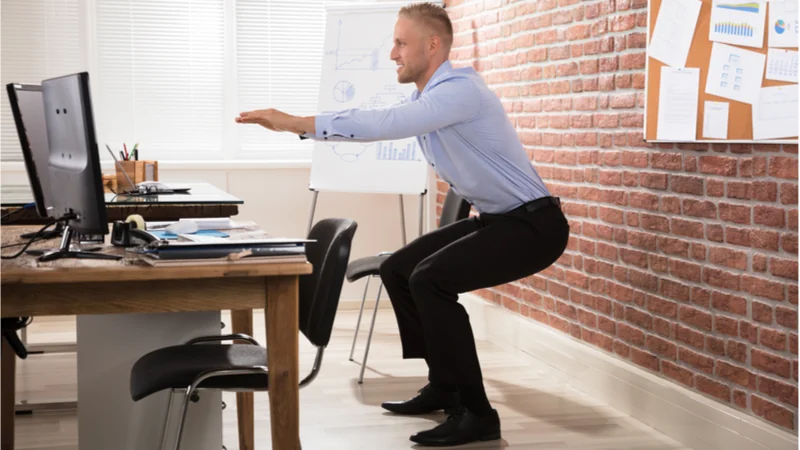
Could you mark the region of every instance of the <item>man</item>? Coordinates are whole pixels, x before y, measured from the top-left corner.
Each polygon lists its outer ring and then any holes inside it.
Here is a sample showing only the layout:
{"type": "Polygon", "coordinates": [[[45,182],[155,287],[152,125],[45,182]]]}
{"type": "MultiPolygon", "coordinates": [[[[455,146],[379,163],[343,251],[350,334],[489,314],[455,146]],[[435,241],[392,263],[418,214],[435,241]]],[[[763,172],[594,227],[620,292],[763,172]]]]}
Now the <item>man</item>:
{"type": "Polygon", "coordinates": [[[403,7],[396,22],[391,59],[396,62],[399,83],[415,83],[418,89],[399,105],[373,110],[352,109],[333,114],[298,118],[273,109],[241,113],[236,122],[259,124],[271,130],[294,132],[307,139],[368,141],[415,137],[433,170],[476,209],[479,215],[421,236],[389,257],[381,267],[381,277],[393,305],[400,331],[404,358],[425,358],[429,368],[429,382],[415,398],[402,402],[385,402],[383,408],[399,414],[424,414],[443,409],[453,413],[442,425],[413,435],[410,440],[423,445],[456,445],[500,438],[500,418],[487,399],[470,323],[465,309],[457,302],[458,294],[511,282],[543,270],[559,258],[567,245],[569,228],[557,198],[552,197],[530,162],[498,98],[488,89],[480,76],[472,68],[454,69],[448,60],[453,37],[451,21],[443,8],[426,3],[403,7]]]}

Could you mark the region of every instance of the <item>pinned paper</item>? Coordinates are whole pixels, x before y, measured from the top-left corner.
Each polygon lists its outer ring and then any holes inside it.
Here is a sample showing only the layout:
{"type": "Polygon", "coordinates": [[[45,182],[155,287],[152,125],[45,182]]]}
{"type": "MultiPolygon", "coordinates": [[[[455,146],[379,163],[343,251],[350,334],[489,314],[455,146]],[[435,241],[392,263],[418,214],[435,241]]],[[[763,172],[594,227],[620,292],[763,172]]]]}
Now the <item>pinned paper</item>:
{"type": "Polygon", "coordinates": [[[691,141],[696,140],[697,118],[700,70],[696,68],[672,68],[664,66],[661,70],[658,113],[657,140],[666,140],[691,141]]]}
{"type": "Polygon", "coordinates": [[[792,85],[761,88],[758,102],[753,105],[752,115],[753,125],[753,138],[757,140],[794,137],[798,136],[798,84],[792,85]]]}
{"type": "Polygon", "coordinates": [[[729,111],[729,103],[725,102],[720,102],[704,101],[703,133],[703,137],[715,139],[727,139],[729,111]]]}
{"type": "Polygon", "coordinates": [[[648,55],[672,67],[680,68],[685,66],[691,44],[694,34],[702,2],[698,0],[671,0],[662,2],[656,22],[650,45],[648,51],[648,55]]]}
{"type": "Polygon", "coordinates": [[[775,49],[770,48],[768,51],[766,75],[766,79],[798,83],[798,51],[775,49]]]}
{"type": "Polygon", "coordinates": [[[709,40],[719,42],[758,48],[763,48],[767,4],[764,0],[754,1],[730,0],[714,0],[712,4],[709,32],[709,40]]]}
{"type": "Polygon", "coordinates": [[[772,0],[769,4],[769,17],[767,27],[769,31],[768,36],[768,47],[787,48],[798,47],[798,29],[799,9],[797,0],[772,0]]]}
{"type": "Polygon", "coordinates": [[[715,42],[712,46],[711,56],[709,64],[705,90],[706,93],[746,103],[753,104],[757,102],[765,67],[766,55],[715,42]]]}

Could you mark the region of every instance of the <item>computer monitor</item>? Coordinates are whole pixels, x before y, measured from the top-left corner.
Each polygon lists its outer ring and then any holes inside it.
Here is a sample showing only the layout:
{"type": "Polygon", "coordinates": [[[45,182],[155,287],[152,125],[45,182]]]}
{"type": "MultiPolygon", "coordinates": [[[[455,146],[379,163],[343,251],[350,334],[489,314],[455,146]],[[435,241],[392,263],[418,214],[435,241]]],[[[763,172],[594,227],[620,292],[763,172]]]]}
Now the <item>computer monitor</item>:
{"type": "Polygon", "coordinates": [[[50,193],[48,164],[50,155],[47,137],[47,130],[41,86],[25,84],[9,83],[7,89],[9,100],[19,139],[24,162],[38,215],[43,218],[51,216],[48,211],[52,209],[52,203],[50,193]]]}
{"type": "Polygon", "coordinates": [[[88,73],[82,72],[75,74],[49,79],[42,82],[43,99],[48,140],[50,150],[49,167],[53,217],[63,220],[66,226],[59,249],[41,256],[39,260],[46,261],[63,258],[120,259],[116,256],[100,253],[72,250],[70,245],[74,232],[104,235],[109,233],[101,169],[95,132],[88,73]]]}

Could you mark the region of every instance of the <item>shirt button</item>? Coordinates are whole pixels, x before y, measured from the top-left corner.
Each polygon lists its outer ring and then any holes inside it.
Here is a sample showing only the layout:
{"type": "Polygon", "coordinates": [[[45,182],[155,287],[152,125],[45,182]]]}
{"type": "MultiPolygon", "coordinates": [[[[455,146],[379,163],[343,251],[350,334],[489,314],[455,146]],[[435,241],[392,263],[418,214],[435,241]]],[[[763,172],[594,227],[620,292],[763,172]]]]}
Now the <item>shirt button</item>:
{"type": "Polygon", "coordinates": [[[354,134],[351,134],[350,137],[353,138],[354,138],[354,134]]]}
{"type": "Polygon", "coordinates": [[[323,131],[323,135],[327,135],[327,131],[323,131]]]}

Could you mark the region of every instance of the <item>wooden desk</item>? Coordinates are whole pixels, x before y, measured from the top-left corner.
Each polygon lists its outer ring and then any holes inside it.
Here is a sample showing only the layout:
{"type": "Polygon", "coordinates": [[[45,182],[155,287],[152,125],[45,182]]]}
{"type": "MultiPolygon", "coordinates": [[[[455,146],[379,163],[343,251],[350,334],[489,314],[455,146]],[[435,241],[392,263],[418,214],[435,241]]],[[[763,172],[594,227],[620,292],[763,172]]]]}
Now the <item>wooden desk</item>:
{"type": "MultiPolygon", "coordinates": [[[[108,219],[111,223],[116,220],[125,220],[130,214],[139,214],[149,221],[174,221],[183,218],[230,217],[238,215],[238,206],[244,204],[242,200],[208,183],[203,182],[179,183],[191,187],[190,194],[173,194],[138,196],[105,194],[105,199],[108,219]]],[[[5,215],[28,203],[33,202],[33,196],[28,185],[2,185],[0,189],[2,196],[2,203],[0,207],[0,214],[5,215]]],[[[14,213],[4,224],[24,225],[46,224],[48,220],[39,216],[34,208],[14,213]]]]}
{"type": "MultiPolygon", "coordinates": [[[[0,313],[4,317],[64,315],[234,310],[238,311],[265,308],[268,356],[270,413],[273,449],[299,449],[298,277],[313,272],[309,263],[228,264],[159,268],[123,262],[88,260],[62,260],[39,264],[33,257],[23,256],[14,260],[3,260],[0,273],[2,296],[0,300],[0,313]]],[[[13,450],[14,384],[15,355],[4,343],[2,352],[2,450],[13,450]]],[[[13,242],[19,234],[30,231],[32,227],[6,227],[2,228],[3,243],[13,242]]],[[[121,249],[111,247],[110,252],[122,253],[121,249]]]]}

